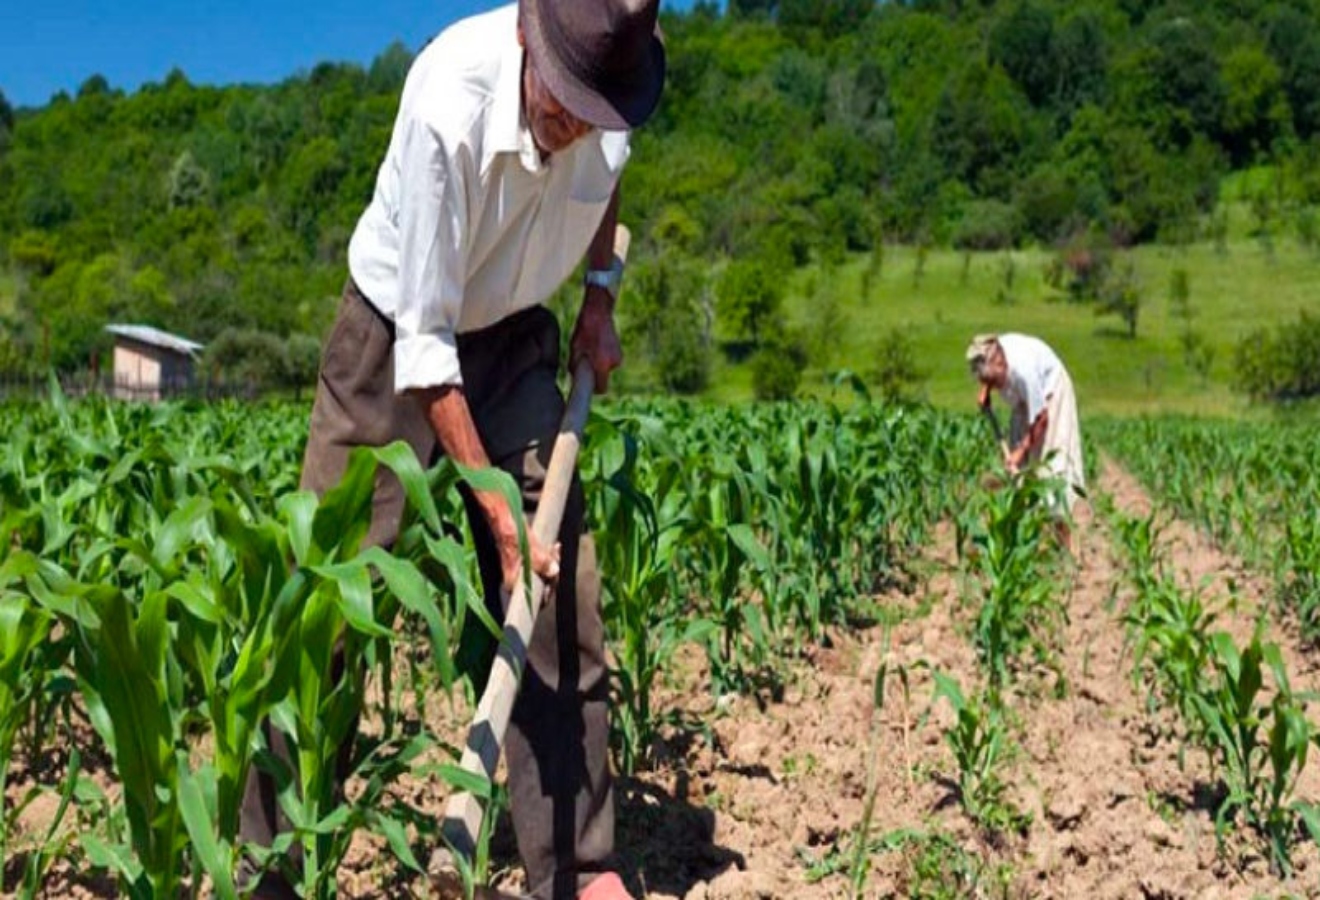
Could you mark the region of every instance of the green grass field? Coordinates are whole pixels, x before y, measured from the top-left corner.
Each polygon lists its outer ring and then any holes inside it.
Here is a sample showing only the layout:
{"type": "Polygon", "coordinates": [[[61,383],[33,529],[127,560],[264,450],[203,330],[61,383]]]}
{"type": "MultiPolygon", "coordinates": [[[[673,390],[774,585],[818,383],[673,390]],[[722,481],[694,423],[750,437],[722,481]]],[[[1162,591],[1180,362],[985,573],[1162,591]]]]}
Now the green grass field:
{"type": "MultiPolygon", "coordinates": [[[[822,315],[835,318],[827,359],[815,360],[802,385],[811,393],[825,392],[825,373],[845,368],[864,373],[874,368],[876,352],[888,331],[898,328],[911,339],[925,376],[922,395],[940,408],[971,405],[975,389],[964,364],[964,348],[974,333],[1016,331],[1039,335],[1058,351],[1073,376],[1082,410],[1122,415],[1172,412],[1219,416],[1268,415],[1230,388],[1234,350],[1239,339],[1253,329],[1296,320],[1301,310],[1320,312],[1320,255],[1304,249],[1292,237],[1276,237],[1272,250],[1241,234],[1239,220],[1223,253],[1207,242],[1183,247],[1141,247],[1131,254],[1143,290],[1136,339],[1128,338],[1123,322],[1115,316],[1097,316],[1092,306],[1062,301],[1043,277],[1052,253],[1040,250],[972,254],[939,249],[928,253],[921,278],[916,277],[917,251],[909,247],[887,247],[881,271],[865,297],[861,291],[868,258],[851,259],[823,286],[818,272],[799,273],[784,302],[790,321],[810,333],[822,315]],[[1186,361],[1179,338],[1184,326],[1169,310],[1172,273],[1180,267],[1188,273],[1194,329],[1202,333],[1214,351],[1212,368],[1204,382],[1186,361]],[[1014,270],[1011,304],[996,302],[1010,257],[1014,270]]],[[[751,380],[744,367],[724,367],[715,374],[711,394],[722,400],[749,396],[751,380]]]]}

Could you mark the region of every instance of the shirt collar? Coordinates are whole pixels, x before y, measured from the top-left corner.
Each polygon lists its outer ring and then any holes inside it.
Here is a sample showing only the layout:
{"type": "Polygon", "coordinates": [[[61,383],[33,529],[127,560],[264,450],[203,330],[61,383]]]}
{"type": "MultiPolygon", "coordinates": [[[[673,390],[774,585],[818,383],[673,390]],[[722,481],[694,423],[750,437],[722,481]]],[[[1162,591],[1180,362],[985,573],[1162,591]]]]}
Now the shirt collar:
{"type": "Polygon", "coordinates": [[[481,172],[486,175],[498,153],[516,153],[527,172],[536,173],[544,168],[531,133],[524,120],[521,98],[524,51],[512,34],[503,49],[484,136],[481,172]]]}

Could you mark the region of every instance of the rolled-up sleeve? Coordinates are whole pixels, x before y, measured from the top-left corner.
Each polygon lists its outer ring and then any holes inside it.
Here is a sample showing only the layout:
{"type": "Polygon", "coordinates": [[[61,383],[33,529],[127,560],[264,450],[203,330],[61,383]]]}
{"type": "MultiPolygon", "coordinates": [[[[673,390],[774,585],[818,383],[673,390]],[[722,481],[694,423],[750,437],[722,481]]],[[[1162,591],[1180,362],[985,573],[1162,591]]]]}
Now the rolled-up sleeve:
{"type": "Polygon", "coordinates": [[[426,122],[416,119],[405,125],[400,155],[398,224],[399,230],[398,295],[394,357],[396,394],[410,389],[462,384],[455,339],[464,294],[467,223],[466,203],[461,160],[456,161],[446,149],[441,135],[426,122]]]}

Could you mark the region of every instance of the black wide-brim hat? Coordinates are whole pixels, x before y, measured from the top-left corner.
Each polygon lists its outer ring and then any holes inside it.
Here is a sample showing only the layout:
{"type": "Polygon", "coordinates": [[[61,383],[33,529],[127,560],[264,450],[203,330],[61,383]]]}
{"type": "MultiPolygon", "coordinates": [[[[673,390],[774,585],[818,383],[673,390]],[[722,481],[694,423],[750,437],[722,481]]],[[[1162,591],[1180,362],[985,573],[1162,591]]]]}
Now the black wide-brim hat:
{"type": "Polygon", "coordinates": [[[666,67],[665,53],[657,23],[659,0],[519,0],[520,21],[527,49],[540,76],[556,99],[579,120],[603,130],[630,130],[643,124],[655,110],[663,89],[666,67]]]}

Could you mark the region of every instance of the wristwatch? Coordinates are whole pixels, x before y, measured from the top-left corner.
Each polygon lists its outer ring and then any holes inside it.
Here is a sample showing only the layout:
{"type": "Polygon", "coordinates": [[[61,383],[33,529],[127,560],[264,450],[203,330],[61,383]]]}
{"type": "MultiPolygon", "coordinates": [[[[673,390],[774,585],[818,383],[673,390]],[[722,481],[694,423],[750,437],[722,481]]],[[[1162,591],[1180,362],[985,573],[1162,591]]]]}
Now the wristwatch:
{"type": "Polygon", "coordinates": [[[588,286],[595,286],[603,288],[609,293],[612,299],[617,299],[623,271],[623,263],[616,255],[609,269],[587,269],[584,279],[584,284],[588,286]]]}

